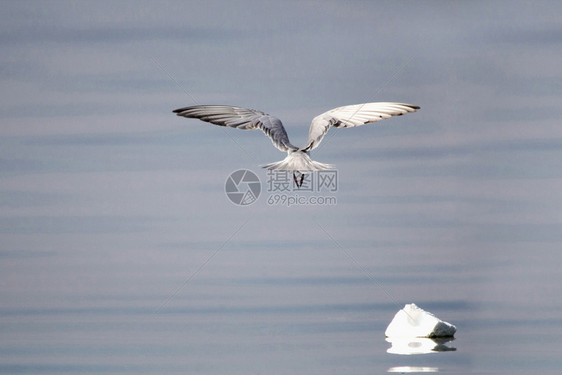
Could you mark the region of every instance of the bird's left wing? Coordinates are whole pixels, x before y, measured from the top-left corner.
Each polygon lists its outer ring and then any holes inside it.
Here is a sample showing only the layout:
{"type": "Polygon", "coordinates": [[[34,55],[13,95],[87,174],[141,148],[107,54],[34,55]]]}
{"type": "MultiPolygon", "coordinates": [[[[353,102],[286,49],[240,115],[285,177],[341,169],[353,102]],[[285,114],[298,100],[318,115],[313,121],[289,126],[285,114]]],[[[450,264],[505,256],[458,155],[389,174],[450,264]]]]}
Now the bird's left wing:
{"type": "Polygon", "coordinates": [[[277,118],[260,111],[232,106],[222,105],[198,105],[174,110],[173,112],[180,116],[188,118],[196,118],[217,125],[231,127],[245,130],[260,129],[269,137],[274,145],[281,151],[295,150],[299,149],[291,144],[285,129],[281,121],[277,118]]]}
{"type": "Polygon", "coordinates": [[[404,103],[388,102],[373,102],[346,106],[335,108],[315,117],[312,121],[309,132],[307,143],[302,149],[308,151],[312,150],[318,146],[331,126],[338,128],[341,127],[353,127],[362,125],[405,114],[409,112],[414,112],[421,107],[404,103]]]}

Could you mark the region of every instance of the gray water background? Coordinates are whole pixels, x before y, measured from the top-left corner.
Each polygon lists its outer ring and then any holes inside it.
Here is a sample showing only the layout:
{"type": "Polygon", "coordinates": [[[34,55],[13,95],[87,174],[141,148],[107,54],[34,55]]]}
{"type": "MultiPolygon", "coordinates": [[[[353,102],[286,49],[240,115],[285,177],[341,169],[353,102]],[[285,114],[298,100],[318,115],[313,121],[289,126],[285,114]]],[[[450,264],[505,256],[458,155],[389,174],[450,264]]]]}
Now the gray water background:
{"type": "Polygon", "coordinates": [[[489,2],[320,2],[302,3],[244,2],[122,2],[114,4],[57,2],[6,2],[1,16],[0,200],[0,374],[113,373],[117,374],[378,373],[400,369],[463,373],[558,373],[562,363],[561,327],[562,151],[560,69],[562,27],[558,2],[489,2]],[[339,105],[386,100],[410,102],[423,108],[417,113],[354,129],[332,129],[313,158],[336,165],[339,182],[336,205],[269,206],[266,175],[258,166],[283,157],[260,132],[241,132],[174,117],[170,110],[193,104],[232,104],[264,110],[282,119],[294,144],[304,143],[311,117],[339,105]],[[457,326],[456,340],[444,344],[451,350],[412,356],[389,354],[383,331],[399,308],[412,302],[457,326]],[[230,172],[248,168],[258,175],[265,187],[257,202],[247,207],[234,206],[225,195],[224,184],[230,172]]]}

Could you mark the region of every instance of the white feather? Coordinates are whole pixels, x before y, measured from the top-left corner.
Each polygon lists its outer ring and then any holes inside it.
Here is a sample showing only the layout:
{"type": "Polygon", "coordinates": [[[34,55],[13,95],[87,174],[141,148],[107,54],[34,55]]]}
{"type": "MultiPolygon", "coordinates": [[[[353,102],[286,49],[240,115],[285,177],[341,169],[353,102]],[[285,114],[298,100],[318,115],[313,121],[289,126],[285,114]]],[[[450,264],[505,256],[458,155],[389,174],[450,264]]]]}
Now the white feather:
{"type": "Polygon", "coordinates": [[[309,131],[308,139],[304,147],[299,148],[292,145],[281,121],[277,118],[260,111],[238,107],[222,105],[201,105],[182,108],[173,111],[179,116],[190,118],[195,118],[218,125],[231,127],[245,130],[260,129],[270,138],[272,142],[279,150],[288,152],[288,156],[282,161],[266,164],[263,168],[292,171],[307,172],[316,170],[333,169],[332,165],[320,163],[312,160],[309,156],[309,152],[318,146],[330,127],[354,127],[401,115],[418,110],[420,106],[394,102],[374,102],[354,105],[350,105],[332,109],[317,116],[312,121],[309,131]]]}

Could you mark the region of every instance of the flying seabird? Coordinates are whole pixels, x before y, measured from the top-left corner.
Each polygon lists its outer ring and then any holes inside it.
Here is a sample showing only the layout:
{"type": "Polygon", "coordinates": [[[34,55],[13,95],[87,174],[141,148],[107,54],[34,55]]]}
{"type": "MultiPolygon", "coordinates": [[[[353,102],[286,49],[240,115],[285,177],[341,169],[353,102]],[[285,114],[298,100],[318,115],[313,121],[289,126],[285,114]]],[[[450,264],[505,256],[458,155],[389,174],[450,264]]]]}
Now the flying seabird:
{"type": "Polygon", "coordinates": [[[274,146],[280,150],[288,153],[287,157],[280,161],[267,164],[262,167],[272,170],[281,170],[293,172],[293,178],[298,188],[302,185],[305,174],[317,170],[333,169],[332,165],[313,161],[308,154],[318,146],[331,126],[338,128],[354,127],[401,115],[418,110],[419,106],[409,104],[393,102],[373,102],[360,104],[344,106],[332,109],[317,116],[312,120],[307,141],[303,147],[295,147],[290,141],[281,120],[273,116],[257,110],[225,105],[199,105],[186,107],[174,110],[177,115],[188,118],[194,118],[217,125],[231,127],[246,130],[260,129],[270,138],[274,146]],[[296,173],[300,175],[298,179],[296,173]]]}

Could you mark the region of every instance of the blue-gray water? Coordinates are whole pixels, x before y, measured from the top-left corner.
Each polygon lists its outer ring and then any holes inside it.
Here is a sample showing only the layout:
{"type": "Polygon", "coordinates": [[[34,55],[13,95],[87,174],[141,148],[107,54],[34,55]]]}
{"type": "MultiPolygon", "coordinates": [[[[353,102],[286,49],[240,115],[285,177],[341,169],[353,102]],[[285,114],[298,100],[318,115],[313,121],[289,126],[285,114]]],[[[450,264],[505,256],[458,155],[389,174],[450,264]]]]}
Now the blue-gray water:
{"type": "MultiPolygon", "coordinates": [[[[561,253],[562,239],[562,151],[560,69],[562,50],[559,2],[352,2],[134,2],[113,3],[7,2],[0,17],[0,93],[0,374],[343,374],[430,371],[448,373],[557,373],[562,365],[561,253]],[[285,206],[271,199],[267,174],[258,166],[284,158],[261,133],[226,129],[174,116],[171,110],[193,104],[231,104],[264,110],[282,119],[294,144],[303,144],[311,118],[332,107],[370,101],[401,101],[422,106],[419,112],[352,129],[332,129],[312,156],[320,162],[336,164],[338,191],[308,192],[293,191],[288,195],[334,197],[330,204],[285,206]],[[455,340],[434,345],[442,351],[416,355],[395,355],[383,333],[394,315],[405,303],[413,303],[458,326],[455,340]],[[230,173],[240,169],[254,170],[262,182],[262,193],[254,204],[242,207],[231,204],[223,188],[230,173]]],[[[413,341],[404,346],[420,350],[433,344],[413,341]]]]}
{"type": "Polygon", "coordinates": [[[425,367],[445,372],[523,372],[555,370],[560,367],[560,303],[556,292],[561,282],[556,259],[547,259],[553,251],[528,247],[500,249],[493,254],[475,248],[476,254],[457,260],[448,247],[428,249],[372,244],[354,244],[344,251],[352,251],[362,268],[358,269],[345,253],[329,241],[290,240],[276,245],[253,244],[236,239],[224,246],[212,241],[205,243],[139,244],[135,238],[143,233],[131,232],[112,241],[113,246],[102,243],[105,235],[98,233],[77,235],[86,243],[71,245],[75,233],[58,234],[60,247],[69,246],[69,250],[19,250],[17,254],[4,253],[2,263],[3,287],[1,365],[1,373],[202,373],[206,374],[279,372],[288,373],[380,373],[399,366],[425,367]],[[413,302],[458,326],[457,338],[445,345],[456,350],[409,356],[385,353],[390,346],[384,339],[384,330],[402,302],[413,302]],[[195,277],[191,277],[219,247],[218,252],[195,277]]]}

